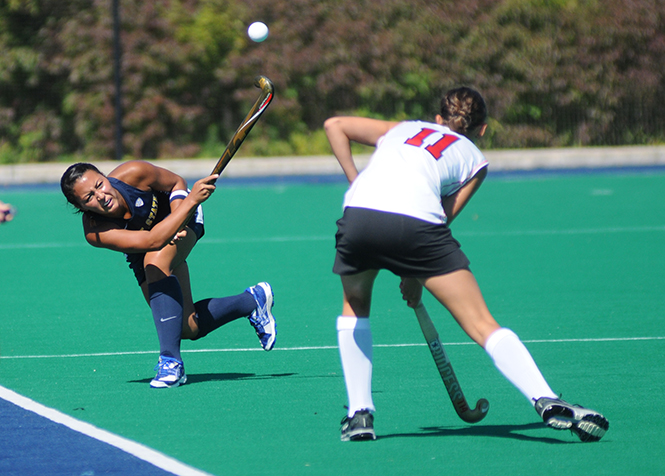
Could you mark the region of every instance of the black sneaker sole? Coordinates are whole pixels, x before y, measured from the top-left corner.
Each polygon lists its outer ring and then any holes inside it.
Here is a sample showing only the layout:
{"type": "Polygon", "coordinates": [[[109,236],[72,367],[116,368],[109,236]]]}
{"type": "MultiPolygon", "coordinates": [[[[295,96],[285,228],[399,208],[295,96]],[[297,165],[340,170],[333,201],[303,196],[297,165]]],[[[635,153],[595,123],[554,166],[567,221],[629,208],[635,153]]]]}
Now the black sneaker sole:
{"type": "Polygon", "coordinates": [[[362,430],[358,430],[342,435],[342,441],[361,441],[376,440],[376,436],[374,430],[363,429],[362,430]]]}

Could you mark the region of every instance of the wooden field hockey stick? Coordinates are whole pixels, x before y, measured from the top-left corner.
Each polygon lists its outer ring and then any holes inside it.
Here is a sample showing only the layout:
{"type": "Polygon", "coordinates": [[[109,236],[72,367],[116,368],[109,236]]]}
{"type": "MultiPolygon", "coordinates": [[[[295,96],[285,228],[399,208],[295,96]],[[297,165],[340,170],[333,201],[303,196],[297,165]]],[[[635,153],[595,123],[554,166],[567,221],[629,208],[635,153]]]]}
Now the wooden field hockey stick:
{"type": "MultiPolygon", "coordinates": [[[[271,102],[274,96],[274,87],[270,79],[261,75],[255,78],[254,85],[261,89],[261,93],[243,121],[235,132],[215,166],[210,175],[221,174],[233,157],[243,142],[254,125],[271,102]]],[[[197,208],[193,208],[188,217],[184,222],[183,229],[195,213],[197,208]]]]}
{"type": "Polygon", "coordinates": [[[415,313],[428,346],[433,357],[440,375],[446,388],[455,410],[459,417],[464,421],[468,423],[476,423],[482,420],[486,415],[489,409],[489,402],[485,399],[478,400],[475,409],[470,408],[462,391],[449,359],[440,341],[438,333],[422,301],[415,308],[415,313]]]}
{"type": "Polygon", "coordinates": [[[234,134],[228,144],[210,175],[219,174],[223,171],[235,154],[243,142],[254,125],[273,99],[274,95],[274,87],[270,79],[261,75],[256,77],[254,82],[255,86],[261,89],[261,93],[252,107],[244,120],[234,134]]]}

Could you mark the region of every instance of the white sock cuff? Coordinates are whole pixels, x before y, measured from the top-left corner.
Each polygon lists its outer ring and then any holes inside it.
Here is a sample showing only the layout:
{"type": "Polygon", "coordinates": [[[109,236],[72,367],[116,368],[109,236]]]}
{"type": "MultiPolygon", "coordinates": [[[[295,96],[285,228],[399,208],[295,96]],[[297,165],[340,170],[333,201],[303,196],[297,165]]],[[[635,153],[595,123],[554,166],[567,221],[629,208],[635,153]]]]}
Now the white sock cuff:
{"type": "Polygon", "coordinates": [[[507,328],[499,328],[491,334],[488,338],[485,343],[485,351],[491,356],[493,356],[494,350],[501,340],[508,337],[513,337],[519,340],[518,336],[511,330],[507,328]]]}
{"type": "Polygon", "coordinates": [[[370,330],[370,323],[369,318],[360,318],[353,316],[338,316],[337,321],[337,330],[370,330]]]}

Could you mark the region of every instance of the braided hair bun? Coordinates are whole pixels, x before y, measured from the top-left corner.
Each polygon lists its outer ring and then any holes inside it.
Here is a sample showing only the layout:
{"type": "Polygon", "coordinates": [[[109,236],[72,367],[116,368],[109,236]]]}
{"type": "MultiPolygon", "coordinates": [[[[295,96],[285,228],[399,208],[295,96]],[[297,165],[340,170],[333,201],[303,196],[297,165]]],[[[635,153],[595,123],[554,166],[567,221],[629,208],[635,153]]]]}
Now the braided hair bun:
{"type": "Polygon", "coordinates": [[[463,135],[467,136],[485,123],[487,118],[487,107],[483,98],[479,92],[467,87],[460,87],[447,92],[441,101],[441,107],[440,114],[445,124],[452,130],[463,135]]]}

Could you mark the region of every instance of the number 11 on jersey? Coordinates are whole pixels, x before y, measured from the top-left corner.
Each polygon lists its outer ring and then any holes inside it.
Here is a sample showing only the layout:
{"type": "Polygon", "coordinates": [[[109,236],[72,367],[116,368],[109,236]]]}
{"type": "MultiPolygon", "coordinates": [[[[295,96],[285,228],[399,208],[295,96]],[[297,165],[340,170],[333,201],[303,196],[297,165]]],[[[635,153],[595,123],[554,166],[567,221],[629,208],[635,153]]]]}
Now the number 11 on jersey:
{"type": "MultiPolygon", "coordinates": [[[[444,134],[441,139],[425,147],[425,150],[431,154],[435,160],[440,160],[444,150],[459,139],[458,137],[448,134],[444,134]]],[[[427,137],[433,134],[439,134],[440,132],[433,129],[423,128],[420,132],[406,141],[405,144],[414,146],[421,147],[425,141],[427,137]]]]}

